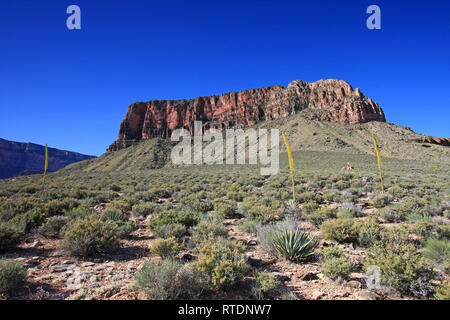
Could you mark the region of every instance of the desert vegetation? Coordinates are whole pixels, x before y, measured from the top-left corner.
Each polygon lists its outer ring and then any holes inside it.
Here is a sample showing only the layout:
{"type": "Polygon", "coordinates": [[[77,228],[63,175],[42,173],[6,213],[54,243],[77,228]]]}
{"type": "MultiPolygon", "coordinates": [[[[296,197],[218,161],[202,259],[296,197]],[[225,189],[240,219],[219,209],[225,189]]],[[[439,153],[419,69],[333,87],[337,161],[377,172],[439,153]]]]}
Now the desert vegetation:
{"type": "Polygon", "coordinates": [[[275,176],[261,176],[257,166],[197,166],[129,171],[85,171],[77,164],[47,176],[44,185],[40,175],[3,180],[0,184],[0,293],[4,298],[49,299],[220,299],[228,298],[279,299],[449,299],[449,166],[441,163],[439,172],[425,162],[395,159],[383,159],[383,193],[381,189],[377,161],[374,156],[318,152],[294,152],[295,170],[292,177],[287,156],[282,156],[282,170],[275,176]],[[367,286],[367,270],[376,265],[380,273],[379,285],[375,288],[367,286]],[[341,170],[349,161],[355,170],[341,170]]]}

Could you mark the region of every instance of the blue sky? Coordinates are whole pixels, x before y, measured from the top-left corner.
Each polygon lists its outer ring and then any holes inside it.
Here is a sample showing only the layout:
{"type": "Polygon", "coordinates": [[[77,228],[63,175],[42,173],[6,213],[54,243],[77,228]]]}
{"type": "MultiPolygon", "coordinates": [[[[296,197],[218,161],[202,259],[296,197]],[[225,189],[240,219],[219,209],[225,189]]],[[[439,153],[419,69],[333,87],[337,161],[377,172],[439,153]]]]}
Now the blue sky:
{"type": "Polygon", "coordinates": [[[294,79],[313,81],[325,78],[344,79],[380,104],[390,122],[410,127],[417,132],[438,136],[449,136],[450,82],[450,1],[366,1],[362,0],[272,1],[229,0],[225,1],[86,0],[14,0],[0,3],[0,137],[9,140],[47,144],[52,147],[88,154],[99,155],[116,139],[119,127],[129,104],[136,101],[190,98],[279,84],[286,85],[294,79]],[[382,30],[367,30],[366,25],[366,7],[375,3],[381,7],[382,30]],[[81,7],[81,30],[67,30],[66,25],[66,8],[73,3],[81,7]]]}

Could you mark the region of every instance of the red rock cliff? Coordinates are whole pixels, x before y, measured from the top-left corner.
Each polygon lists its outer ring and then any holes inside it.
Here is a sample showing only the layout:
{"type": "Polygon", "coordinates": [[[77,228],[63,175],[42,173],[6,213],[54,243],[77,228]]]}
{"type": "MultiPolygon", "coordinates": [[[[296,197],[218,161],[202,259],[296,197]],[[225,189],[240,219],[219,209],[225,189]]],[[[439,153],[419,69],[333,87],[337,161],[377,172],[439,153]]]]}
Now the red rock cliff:
{"type": "Polygon", "coordinates": [[[107,151],[111,152],[127,147],[133,141],[155,137],[170,137],[172,130],[179,128],[187,128],[192,134],[194,121],[202,121],[205,129],[212,128],[218,129],[250,127],[260,121],[269,120],[291,115],[305,109],[309,109],[315,112],[308,113],[307,118],[318,120],[338,122],[344,124],[353,124],[371,121],[385,121],[384,113],[377,103],[362,94],[359,89],[354,90],[346,81],[330,79],[309,83],[298,80],[292,82],[286,87],[280,85],[237,92],[232,92],[216,96],[202,97],[189,100],[154,100],[147,102],[138,102],[129,106],[125,118],[121,124],[117,141],[110,146],[107,151]]]}

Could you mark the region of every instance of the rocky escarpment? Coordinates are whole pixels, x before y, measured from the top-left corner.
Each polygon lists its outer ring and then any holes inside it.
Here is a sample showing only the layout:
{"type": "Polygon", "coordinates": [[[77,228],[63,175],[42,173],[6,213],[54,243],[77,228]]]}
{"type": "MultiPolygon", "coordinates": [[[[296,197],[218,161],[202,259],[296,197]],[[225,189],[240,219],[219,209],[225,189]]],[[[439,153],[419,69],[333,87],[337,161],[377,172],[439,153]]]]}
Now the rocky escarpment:
{"type": "MultiPolygon", "coordinates": [[[[18,175],[26,175],[39,173],[43,173],[45,158],[45,148],[44,146],[31,143],[22,143],[0,139],[0,179],[6,178],[18,175]]],[[[93,158],[95,157],[52,148],[48,148],[49,157],[48,166],[48,171],[51,172],[56,171],[72,163],[93,158]]]]}
{"type": "Polygon", "coordinates": [[[337,122],[343,124],[354,124],[372,121],[385,121],[384,113],[377,103],[364,96],[359,89],[354,90],[346,81],[330,79],[309,83],[298,80],[292,82],[286,87],[278,85],[259,89],[255,89],[187,100],[154,100],[147,102],[138,102],[130,105],[120,128],[118,138],[106,151],[111,152],[127,147],[135,141],[157,137],[170,137],[172,131],[178,128],[185,128],[192,133],[194,121],[202,121],[205,130],[211,128],[222,130],[228,128],[245,128],[250,127],[261,121],[274,119],[291,115],[303,110],[312,111],[304,114],[308,119],[337,122]]]}

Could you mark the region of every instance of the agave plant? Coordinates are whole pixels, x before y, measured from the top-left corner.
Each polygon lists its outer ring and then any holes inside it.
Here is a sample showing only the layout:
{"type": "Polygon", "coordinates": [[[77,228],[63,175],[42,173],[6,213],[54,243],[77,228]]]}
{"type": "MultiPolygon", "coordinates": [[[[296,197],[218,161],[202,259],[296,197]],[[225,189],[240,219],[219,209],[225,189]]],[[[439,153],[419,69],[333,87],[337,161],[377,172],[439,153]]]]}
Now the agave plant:
{"type": "Polygon", "coordinates": [[[290,261],[296,262],[307,259],[314,254],[314,249],[317,247],[318,243],[317,239],[313,236],[307,233],[297,229],[293,231],[283,230],[276,234],[273,239],[273,244],[279,253],[283,256],[290,261]]]}

